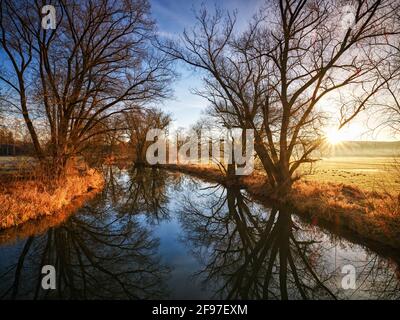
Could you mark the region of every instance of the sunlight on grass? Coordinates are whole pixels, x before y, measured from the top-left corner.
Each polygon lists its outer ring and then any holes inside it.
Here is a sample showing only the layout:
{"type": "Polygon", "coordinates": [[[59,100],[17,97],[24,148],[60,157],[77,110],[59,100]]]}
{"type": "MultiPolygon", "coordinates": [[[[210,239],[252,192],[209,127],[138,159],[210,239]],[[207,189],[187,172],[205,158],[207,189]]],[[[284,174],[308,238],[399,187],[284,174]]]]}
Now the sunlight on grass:
{"type": "Polygon", "coordinates": [[[68,176],[60,183],[54,182],[54,186],[38,181],[19,181],[13,182],[0,186],[0,206],[3,210],[0,214],[0,229],[12,227],[19,225],[29,220],[44,216],[48,216],[58,212],[71,203],[77,198],[102,189],[104,182],[103,177],[100,173],[93,169],[89,169],[85,174],[68,176]]]}
{"type": "Polygon", "coordinates": [[[400,181],[394,173],[392,167],[395,161],[390,157],[332,157],[330,158],[325,158],[315,164],[311,167],[306,165],[301,170],[304,175],[305,180],[318,182],[341,183],[353,185],[358,187],[367,191],[378,191],[376,192],[389,191],[394,192],[400,189],[400,181]]]}

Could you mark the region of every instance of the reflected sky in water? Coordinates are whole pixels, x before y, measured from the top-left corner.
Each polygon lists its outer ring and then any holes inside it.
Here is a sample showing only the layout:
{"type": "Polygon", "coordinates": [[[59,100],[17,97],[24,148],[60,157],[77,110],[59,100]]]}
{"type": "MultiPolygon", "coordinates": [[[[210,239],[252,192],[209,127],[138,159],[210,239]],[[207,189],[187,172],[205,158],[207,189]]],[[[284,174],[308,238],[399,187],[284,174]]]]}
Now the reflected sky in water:
{"type": "Polygon", "coordinates": [[[104,172],[108,181],[103,192],[76,212],[29,223],[21,228],[0,232],[0,299],[11,299],[215,299],[400,299],[399,257],[375,252],[301,220],[288,208],[267,208],[255,202],[242,190],[204,182],[188,176],[156,169],[133,168],[128,170],[121,170],[115,167],[105,167],[104,172]],[[41,287],[41,267],[48,264],[54,265],[57,271],[57,290],[44,291],[41,287]],[[342,267],[350,264],[356,268],[356,290],[342,289],[342,267]]]}

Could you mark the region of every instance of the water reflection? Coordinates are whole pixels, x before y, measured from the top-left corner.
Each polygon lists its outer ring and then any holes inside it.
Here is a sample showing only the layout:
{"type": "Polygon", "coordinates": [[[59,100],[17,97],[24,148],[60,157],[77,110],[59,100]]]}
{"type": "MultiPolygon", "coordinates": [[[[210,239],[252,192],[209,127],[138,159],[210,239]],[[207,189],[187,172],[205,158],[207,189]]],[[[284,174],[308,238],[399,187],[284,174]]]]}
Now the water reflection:
{"type": "Polygon", "coordinates": [[[105,191],[74,214],[48,218],[0,235],[0,281],[0,299],[26,298],[31,299],[58,298],[92,299],[207,298],[242,299],[322,299],[371,298],[400,299],[400,294],[398,261],[393,261],[300,220],[289,207],[268,209],[254,202],[241,189],[205,183],[187,176],[169,173],[163,170],[138,167],[120,171],[115,167],[105,167],[106,182],[105,191]],[[47,292],[41,288],[41,267],[50,264],[57,269],[57,290],[47,292]],[[341,283],[343,276],[340,269],[347,264],[356,266],[357,290],[343,290],[341,283]]]}
{"type": "MultiPolygon", "coordinates": [[[[1,255],[11,263],[5,265],[1,262],[0,279],[0,298],[4,299],[27,298],[32,299],[55,298],[92,299],[115,299],[119,298],[138,299],[161,298],[166,296],[165,280],[168,274],[168,268],[161,264],[158,251],[159,241],[152,234],[151,229],[140,223],[137,214],[142,210],[159,218],[168,212],[163,206],[166,200],[165,191],[163,197],[159,193],[165,183],[165,175],[159,175],[152,171],[140,171],[133,169],[127,174],[110,169],[104,193],[80,210],[78,214],[71,216],[58,227],[51,227],[45,234],[33,235],[11,247],[5,246],[1,255]],[[57,289],[46,291],[41,289],[41,270],[43,265],[53,265],[57,271],[57,289]]],[[[48,221],[54,223],[53,219],[48,221]]]]}
{"type": "Polygon", "coordinates": [[[357,246],[346,248],[349,244],[330,238],[318,228],[307,225],[294,217],[290,208],[283,207],[266,210],[253,202],[238,188],[230,188],[222,190],[218,187],[205,190],[197,187],[193,188],[201,192],[195,196],[192,189],[189,196],[184,197],[182,202],[181,219],[186,232],[186,240],[191,242],[194,253],[202,263],[203,269],[197,274],[204,278],[204,285],[214,286],[215,297],[226,299],[327,299],[372,297],[377,298],[400,299],[399,274],[394,272],[393,264],[373,253],[357,252],[357,246]],[[348,291],[342,288],[342,281],[341,267],[349,263],[356,267],[357,289],[348,291]],[[348,259],[346,255],[347,251],[356,252],[356,259],[348,259]],[[338,257],[337,246],[344,246],[342,251],[338,257]],[[208,248],[200,251],[199,248],[208,248]]]}
{"type": "Polygon", "coordinates": [[[13,265],[8,266],[7,271],[1,275],[1,298],[60,298],[89,299],[98,298],[102,299],[119,298],[144,298],[159,297],[163,295],[162,284],[166,268],[161,265],[156,257],[158,242],[150,237],[149,232],[133,221],[121,224],[110,220],[102,221],[101,216],[90,217],[91,213],[83,219],[72,216],[61,228],[51,229],[44,235],[36,237],[29,237],[21,247],[18,258],[13,265]],[[57,291],[47,291],[41,290],[40,272],[43,265],[54,265],[57,271],[57,291]]]}
{"type": "Polygon", "coordinates": [[[135,166],[126,171],[117,170],[111,166],[106,168],[104,172],[106,177],[106,191],[109,195],[105,200],[110,200],[113,206],[121,215],[128,214],[133,214],[146,213],[151,221],[159,221],[168,218],[168,198],[166,189],[167,185],[168,172],[155,168],[146,168],[142,166],[135,166]]]}

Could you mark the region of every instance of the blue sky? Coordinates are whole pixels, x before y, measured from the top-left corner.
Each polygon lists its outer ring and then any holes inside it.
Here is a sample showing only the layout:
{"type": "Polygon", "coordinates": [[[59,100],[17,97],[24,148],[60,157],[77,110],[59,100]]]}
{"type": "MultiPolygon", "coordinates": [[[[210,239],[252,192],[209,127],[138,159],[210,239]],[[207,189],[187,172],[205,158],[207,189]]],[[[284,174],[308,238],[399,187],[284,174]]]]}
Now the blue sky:
{"type": "MultiPolygon", "coordinates": [[[[150,0],[153,16],[156,20],[160,34],[167,36],[179,36],[183,32],[185,28],[191,28],[195,23],[194,10],[198,10],[202,4],[213,9],[216,5],[223,9],[230,10],[238,10],[238,19],[237,23],[238,27],[244,27],[252,16],[264,2],[264,0],[180,0],[150,0]]],[[[206,100],[191,93],[191,89],[202,88],[202,80],[198,73],[179,63],[176,67],[181,77],[173,83],[174,98],[166,101],[162,104],[162,109],[172,114],[174,121],[173,127],[187,127],[196,122],[201,115],[201,113],[207,106],[206,100]]]]}

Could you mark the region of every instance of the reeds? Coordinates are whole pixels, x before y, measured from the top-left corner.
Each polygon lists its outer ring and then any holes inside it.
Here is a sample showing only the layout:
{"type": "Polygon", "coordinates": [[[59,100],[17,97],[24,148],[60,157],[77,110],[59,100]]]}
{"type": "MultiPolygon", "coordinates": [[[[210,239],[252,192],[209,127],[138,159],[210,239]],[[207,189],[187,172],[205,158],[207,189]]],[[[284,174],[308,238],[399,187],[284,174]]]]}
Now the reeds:
{"type": "Polygon", "coordinates": [[[36,219],[43,216],[48,216],[61,211],[65,206],[69,205],[78,198],[98,191],[102,189],[104,182],[102,175],[97,171],[93,169],[89,169],[84,172],[66,175],[63,179],[47,181],[38,179],[16,181],[12,181],[1,185],[0,190],[0,229],[3,229],[17,226],[29,220],[36,219]]]}

